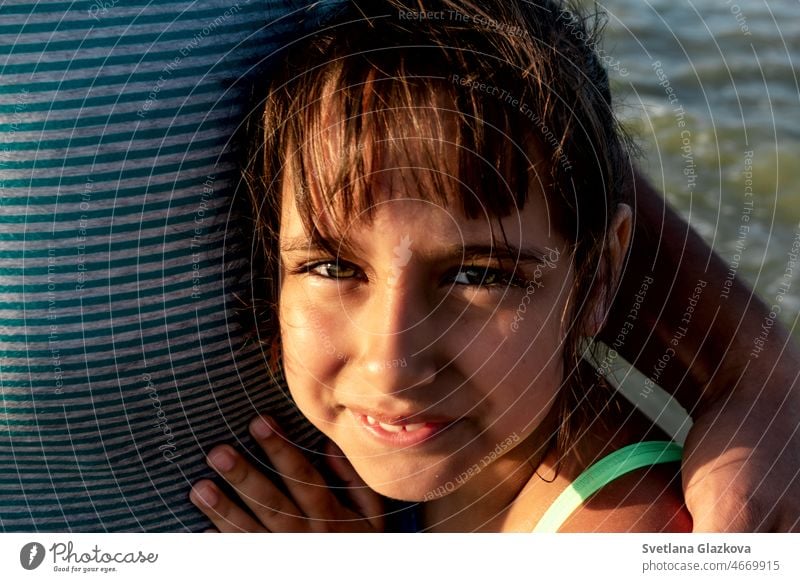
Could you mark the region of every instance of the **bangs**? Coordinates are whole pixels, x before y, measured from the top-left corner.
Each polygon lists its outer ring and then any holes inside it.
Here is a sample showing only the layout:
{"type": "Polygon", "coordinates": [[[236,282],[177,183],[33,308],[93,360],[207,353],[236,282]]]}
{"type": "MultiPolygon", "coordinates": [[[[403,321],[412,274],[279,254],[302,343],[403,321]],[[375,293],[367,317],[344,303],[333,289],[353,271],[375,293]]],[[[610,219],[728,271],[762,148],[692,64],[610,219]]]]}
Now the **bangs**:
{"type": "Polygon", "coordinates": [[[388,51],[383,55],[345,57],[312,74],[319,98],[304,105],[284,126],[285,157],[281,161],[284,184],[291,183],[293,191],[284,191],[284,195],[291,195],[313,241],[324,248],[328,239],[338,240],[355,218],[370,223],[375,206],[389,199],[418,198],[462,214],[466,219],[483,218],[489,222],[521,211],[532,188],[546,192],[554,186],[544,178],[552,173],[541,161],[541,148],[510,108],[471,89],[464,89],[464,75],[442,76],[441,72],[454,68],[441,49],[419,49],[413,54],[388,51]]]}

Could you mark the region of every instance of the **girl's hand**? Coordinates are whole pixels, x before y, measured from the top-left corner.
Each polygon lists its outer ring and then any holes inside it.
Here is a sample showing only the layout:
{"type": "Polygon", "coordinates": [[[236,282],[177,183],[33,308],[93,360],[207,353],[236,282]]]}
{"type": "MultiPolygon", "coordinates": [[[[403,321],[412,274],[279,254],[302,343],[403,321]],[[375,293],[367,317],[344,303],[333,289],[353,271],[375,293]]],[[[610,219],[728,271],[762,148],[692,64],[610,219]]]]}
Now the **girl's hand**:
{"type": "Polygon", "coordinates": [[[208,464],[233,487],[255,518],[230,499],[210,480],[199,481],[192,488],[190,499],[214,524],[219,532],[279,532],[384,531],[383,504],[379,495],[368,488],[335,445],[329,443],[326,451],[328,463],[343,483],[350,501],[355,511],[344,506],[334,495],[319,473],[300,451],[276,431],[274,422],[264,417],[258,417],[250,423],[250,432],[269,458],[287,486],[291,496],[284,495],[268,478],[229,445],[221,445],[211,450],[207,458],[208,464]]]}
{"type": "MultiPolygon", "coordinates": [[[[682,470],[686,504],[694,519],[694,532],[800,532],[800,432],[797,425],[800,414],[800,384],[794,384],[790,377],[771,388],[773,394],[783,390],[784,399],[753,396],[744,401],[738,393],[713,407],[697,419],[687,439],[682,470]]],[[[757,387],[765,383],[761,380],[753,382],[757,387]]],[[[769,378],[768,372],[761,378],[769,378]]]]}

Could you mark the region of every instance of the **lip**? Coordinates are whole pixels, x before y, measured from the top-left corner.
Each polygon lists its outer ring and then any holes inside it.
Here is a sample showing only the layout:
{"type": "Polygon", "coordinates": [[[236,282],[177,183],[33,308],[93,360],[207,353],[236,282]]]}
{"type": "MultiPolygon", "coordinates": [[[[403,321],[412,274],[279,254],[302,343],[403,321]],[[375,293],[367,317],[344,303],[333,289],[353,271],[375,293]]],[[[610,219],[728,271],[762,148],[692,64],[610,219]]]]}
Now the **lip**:
{"type": "Polygon", "coordinates": [[[414,417],[410,417],[404,422],[399,422],[396,416],[381,415],[375,416],[368,414],[377,421],[392,425],[409,424],[422,424],[425,425],[411,432],[406,431],[392,432],[386,430],[376,423],[371,425],[367,418],[367,414],[350,409],[350,413],[361,427],[374,438],[384,444],[399,447],[407,447],[416,445],[430,440],[457,422],[457,419],[429,420],[418,418],[411,421],[414,417]],[[391,417],[392,421],[383,420],[391,417]]]}
{"type": "Polygon", "coordinates": [[[447,416],[408,412],[392,414],[384,412],[380,410],[346,406],[355,416],[370,416],[376,420],[388,424],[409,424],[418,423],[449,424],[455,422],[457,419],[447,416]]]}

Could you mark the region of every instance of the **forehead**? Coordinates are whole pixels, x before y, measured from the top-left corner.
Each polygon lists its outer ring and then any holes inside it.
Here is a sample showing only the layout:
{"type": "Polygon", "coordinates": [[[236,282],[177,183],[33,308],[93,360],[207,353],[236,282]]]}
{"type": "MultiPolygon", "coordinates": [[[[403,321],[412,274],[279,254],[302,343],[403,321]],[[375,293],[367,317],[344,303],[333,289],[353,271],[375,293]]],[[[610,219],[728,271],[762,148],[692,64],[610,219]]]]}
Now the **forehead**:
{"type": "MultiPolygon", "coordinates": [[[[294,197],[296,210],[312,228],[339,230],[356,215],[368,222],[380,202],[402,198],[414,198],[431,202],[464,218],[512,218],[522,210],[531,196],[536,194],[544,204],[544,213],[549,219],[550,210],[545,192],[545,181],[538,171],[542,165],[533,139],[513,139],[497,127],[458,111],[455,99],[446,92],[428,94],[423,91],[420,99],[390,99],[395,90],[385,86],[372,93],[386,93],[386,99],[375,98],[375,102],[354,112],[348,110],[337,90],[329,89],[316,104],[316,111],[310,111],[302,128],[289,141],[281,181],[282,197],[294,197]]],[[[397,80],[379,81],[393,84],[397,80]]]]}
{"type": "Polygon", "coordinates": [[[532,194],[524,207],[501,218],[488,213],[475,217],[467,217],[459,208],[440,204],[410,192],[403,192],[390,181],[386,181],[390,188],[376,193],[375,204],[369,211],[334,220],[322,210],[313,217],[311,229],[305,215],[299,209],[294,198],[289,196],[283,198],[279,236],[281,248],[311,248],[326,247],[335,254],[346,251],[357,254],[378,252],[392,248],[403,237],[413,240],[415,252],[439,254],[442,249],[453,249],[475,245],[494,246],[507,245],[518,248],[533,246],[561,246],[564,240],[551,221],[544,196],[538,192],[532,194]],[[318,243],[324,239],[324,246],[318,243]]]}

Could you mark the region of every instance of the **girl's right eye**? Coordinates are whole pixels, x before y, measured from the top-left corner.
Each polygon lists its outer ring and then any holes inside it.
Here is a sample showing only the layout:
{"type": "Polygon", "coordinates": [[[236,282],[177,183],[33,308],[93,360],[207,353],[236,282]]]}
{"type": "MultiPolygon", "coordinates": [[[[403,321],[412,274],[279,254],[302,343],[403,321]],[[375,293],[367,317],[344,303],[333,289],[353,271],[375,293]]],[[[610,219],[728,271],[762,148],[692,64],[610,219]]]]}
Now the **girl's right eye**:
{"type": "Polygon", "coordinates": [[[358,272],[356,268],[349,264],[332,261],[324,261],[308,265],[303,269],[307,272],[320,277],[331,279],[351,279],[358,277],[358,272]]]}

